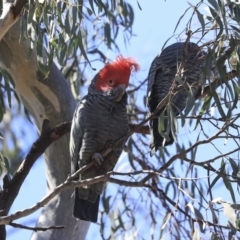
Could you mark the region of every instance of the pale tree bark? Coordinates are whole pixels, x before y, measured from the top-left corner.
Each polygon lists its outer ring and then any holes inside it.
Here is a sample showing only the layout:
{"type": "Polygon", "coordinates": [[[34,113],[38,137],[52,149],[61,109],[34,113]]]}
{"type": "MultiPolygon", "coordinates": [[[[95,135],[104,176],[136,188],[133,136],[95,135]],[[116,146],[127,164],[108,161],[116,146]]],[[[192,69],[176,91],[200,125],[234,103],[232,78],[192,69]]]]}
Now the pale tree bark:
{"type": "MultiPolygon", "coordinates": [[[[20,97],[24,105],[34,118],[39,134],[46,127],[53,127],[62,122],[71,120],[76,104],[69,87],[66,81],[56,65],[52,65],[49,76],[46,79],[39,69],[35,50],[33,50],[29,56],[30,41],[25,39],[19,42],[21,32],[20,23],[12,14],[12,9],[7,2],[4,2],[5,8],[0,20],[0,46],[0,66],[10,74],[14,81],[16,91],[20,97]]],[[[32,236],[31,240],[49,239],[53,240],[70,239],[85,239],[90,223],[83,221],[76,221],[72,216],[73,199],[71,196],[74,191],[65,191],[53,199],[43,210],[37,224],[38,227],[44,227],[58,225],[64,225],[66,229],[60,230],[49,230],[45,232],[35,232],[32,236]]],[[[53,143],[45,153],[46,178],[47,178],[48,191],[53,189],[65,180],[70,172],[69,143],[69,133],[59,140],[53,143]]],[[[29,191],[29,196],[32,194],[29,191]]]]}

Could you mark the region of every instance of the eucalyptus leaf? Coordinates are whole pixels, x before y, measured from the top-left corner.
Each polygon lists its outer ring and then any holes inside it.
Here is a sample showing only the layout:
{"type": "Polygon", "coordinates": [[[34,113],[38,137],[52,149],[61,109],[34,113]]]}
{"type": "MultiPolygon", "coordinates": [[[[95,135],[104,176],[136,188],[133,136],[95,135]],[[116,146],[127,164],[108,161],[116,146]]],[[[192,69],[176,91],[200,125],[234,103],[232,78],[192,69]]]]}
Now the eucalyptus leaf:
{"type": "Polygon", "coordinates": [[[196,9],[198,19],[201,25],[202,29],[202,35],[204,35],[205,29],[205,23],[203,14],[202,14],[196,9]]]}

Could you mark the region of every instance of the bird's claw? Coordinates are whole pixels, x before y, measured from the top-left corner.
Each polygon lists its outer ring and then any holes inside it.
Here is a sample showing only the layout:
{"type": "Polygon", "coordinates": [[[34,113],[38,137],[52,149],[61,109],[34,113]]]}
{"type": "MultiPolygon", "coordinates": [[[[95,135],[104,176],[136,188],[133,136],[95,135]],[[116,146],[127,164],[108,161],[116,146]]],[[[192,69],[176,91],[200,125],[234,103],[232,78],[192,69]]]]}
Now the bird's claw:
{"type": "Polygon", "coordinates": [[[106,145],[106,148],[111,148],[114,152],[117,148],[117,147],[114,141],[108,141],[106,145]]]}
{"type": "Polygon", "coordinates": [[[101,165],[104,160],[101,154],[99,153],[94,153],[92,159],[95,160],[98,165],[101,165]]]}

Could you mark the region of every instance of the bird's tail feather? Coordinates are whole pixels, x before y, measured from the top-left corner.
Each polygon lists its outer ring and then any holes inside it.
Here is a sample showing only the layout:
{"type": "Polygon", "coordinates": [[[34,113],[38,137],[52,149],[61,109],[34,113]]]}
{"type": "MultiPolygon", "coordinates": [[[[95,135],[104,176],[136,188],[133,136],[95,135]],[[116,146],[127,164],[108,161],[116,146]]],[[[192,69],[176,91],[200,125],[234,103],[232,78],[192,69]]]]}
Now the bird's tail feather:
{"type": "MultiPolygon", "coordinates": [[[[165,144],[164,141],[164,137],[159,133],[158,128],[158,119],[154,119],[150,121],[150,125],[151,139],[149,146],[151,151],[150,153],[151,157],[158,149],[158,148],[163,146],[163,142],[165,147],[166,146],[173,144],[174,140],[173,136],[172,135],[171,130],[169,136],[170,140],[169,141],[165,141],[165,144]]],[[[166,122],[165,126],[165,128],[167,124],[166,122]]]]}
{"type": "Polygon", "coordinates": [[[98,211],[99,205],[100,195],[99,195],[94,203],[84,199],[79,198],[78,191],[78,190],[76,187],[75,194],[75,199],[73,212],[73,216],[77,219],[93,222],[97,222],[98,215],[98,211]]]}

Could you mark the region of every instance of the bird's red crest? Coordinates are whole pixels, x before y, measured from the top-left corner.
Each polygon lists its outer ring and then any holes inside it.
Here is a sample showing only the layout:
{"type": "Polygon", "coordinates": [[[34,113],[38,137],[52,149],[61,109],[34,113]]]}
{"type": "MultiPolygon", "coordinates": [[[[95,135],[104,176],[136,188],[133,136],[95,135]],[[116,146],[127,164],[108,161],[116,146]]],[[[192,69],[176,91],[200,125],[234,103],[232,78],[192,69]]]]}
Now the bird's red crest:
{"type": "Polygon", "coordinates": [[[103,90],[103,91],[107,90],[111,88],[108,83],[109,80],[113,80],[114,82],[113,88],[120,84],[124,84],[128,87],[131,70],[132,71],[136,71],[139,69],[139,65],[136,61],[131,58],[125,58],[121,56],[120,56],[116,58],[116,60],[111,63],[108,64],[99,72],[97,80],[95,84],[95,88],[98,90],[103,90]]]}

